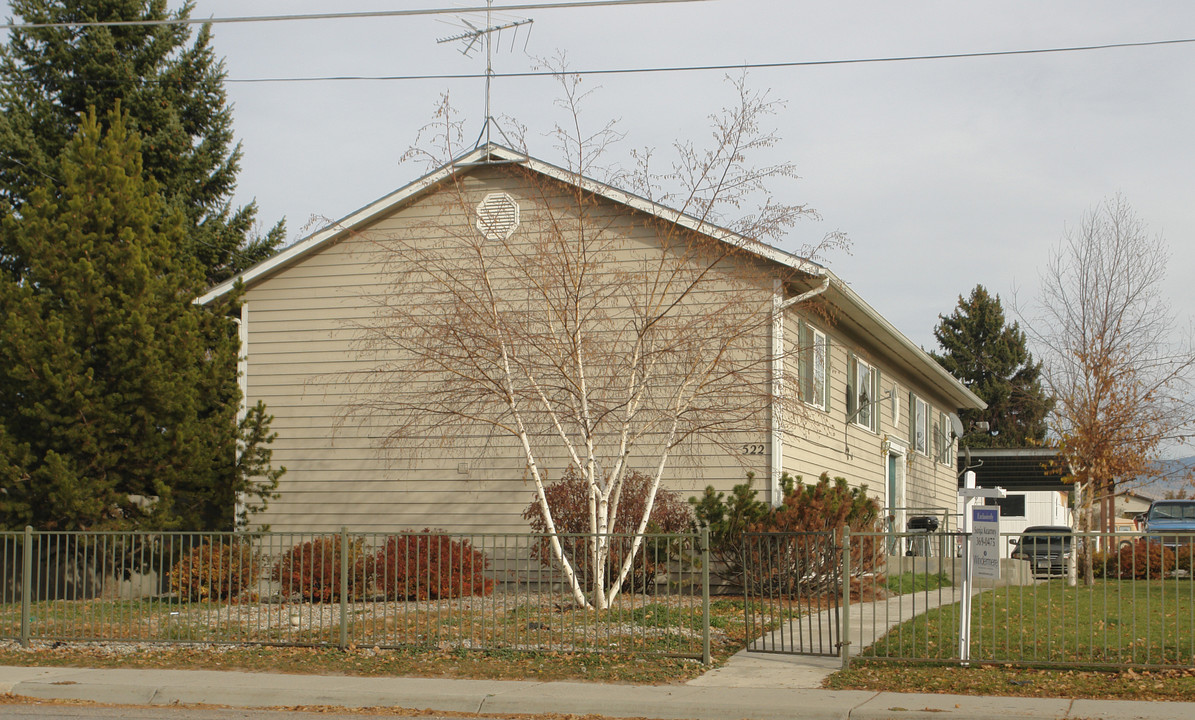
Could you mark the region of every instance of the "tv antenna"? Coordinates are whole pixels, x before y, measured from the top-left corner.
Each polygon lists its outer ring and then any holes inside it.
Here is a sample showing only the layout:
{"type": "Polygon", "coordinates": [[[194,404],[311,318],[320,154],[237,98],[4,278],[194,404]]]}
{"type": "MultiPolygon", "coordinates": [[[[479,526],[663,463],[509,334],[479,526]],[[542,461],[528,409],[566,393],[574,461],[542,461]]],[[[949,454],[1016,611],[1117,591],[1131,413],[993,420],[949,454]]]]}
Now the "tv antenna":
{"type": "Polygon", "coordinates": [[[480,47],[484,46],[486,57],[485,88],[484,95],[485,116],[482,129],[475,146],[479,146],[484,138],[485,143],[489,145],[491,124],[497,126],[491,112],[491,99],[492,81],[494,76],[493,63],[495,40],[500,44],[502,31],[512,31],[511,48],[513,49],[520,28],[527,26],[528,30],[524,42],[524,49],[529,39],[532,19],[520,18],[505,20],[499,19],[499,24],[495,24],[493,13],[493,0],[487,0],[484,24],[471,22],[467,17],[461,17],[460,22],[464,27],[463,31],[450,36],[437,39],[438,44],[461,43],[461,53],[470,58],[480,47]]]}

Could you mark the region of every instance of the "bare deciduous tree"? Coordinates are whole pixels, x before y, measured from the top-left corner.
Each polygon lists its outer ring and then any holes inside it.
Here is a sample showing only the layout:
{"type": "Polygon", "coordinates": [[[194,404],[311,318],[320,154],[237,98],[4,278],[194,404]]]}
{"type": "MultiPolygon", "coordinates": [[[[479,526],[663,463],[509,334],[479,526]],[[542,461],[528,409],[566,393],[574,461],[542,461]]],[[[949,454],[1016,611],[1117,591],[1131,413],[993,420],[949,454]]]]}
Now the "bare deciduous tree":
{"type": "MultiPolygon", "coordinates": [[[[1156,473],[1159,450],[1171,441],[1186,442],[1195,430],[1195,410],[1191,395],[1195,356],[1190,333],[1182,334],[1163,290],[1169,249],[1161,236],[1151,234],[1122,196],[1114,196],[1087,214],[1075,230],[1068,231],[1053,252],[1042,276],[1041,293],[1029,327],[1042,352],[1045,377],[1056,402],[1051,422],[1060,446],[1061,469],[1073,478],[1079,493],[1079,530],[1094,530],[1094,505],[1115,492],[1116,484],[1156,473]]],[[[1084,581],[1092,582],[1091,554],[1086,551],[1083,564],[1084,581]]],[[[1108,507],[1102,517],[1110,519],[1108,507]]]]}
{"type": "MultiPolygon", "coordinates": [[[[387,278],[394,284],[366,332],[366,349],[377,361],[359,408],[386,421],[388,446],[405,453],[506,437],[524,458],[549,533],[556,529],[544,491],[547,463],[570,464],[588,485],[590,525],[596,538],[587,551],[592,587],[584,587],[558,541],[551,547],[578,604],[607,608],[628,576],[640,539],[619,567],[606,569],[621,489],[632,470],[651,477],[649,496],[636,530],[643,534],[662,478],[681,446],[703,444],[736,454],[744,434],[767,430],[770,402],[784,403],[792,418],[801,412],[793,397],[774,397],[768,336],[772,321],[773,280],[780,265],[763,261],[757,252],[813,210],[776,201],[767,193],[769,180],[794,174],[791,164],[752,167],[750,154],[769,149],[775,138],[759,127],[777,104],[738,85],[738,106],[714,117],[713,148],[705,152],[679,142],[677,164],[662,176],[652,173],[650,152],[637,152],[635,169],[612,177],[598,168],[616,134],[611,125],[588,137],[581,130],[576,78],[566,82],[562,104],[573,125],[556,128],[555,139],[566,163],[554,177],[520,162],[497,163],[458,175],[426,202],[436,210],[411,233],[390,233],[376,241],[388,259],[387,278]],[[495,188],[509,189],[520,197],[520,223],[516,233],[485,233],[476,226],[479,199],[495,188]],[[624,196],[651,211],[629,212],[608,200],[610,185],[596,186],[594,174],[637,193],[624,196]],[[740,212],[750,199],[758,200],[754,212],[740,212]]],[[[459,127],[445,104],[433,132],[448,156],[455,155],[459,127]]],[[[803,253],[808,259],[847,240],[833,232],[803,253]]]]}

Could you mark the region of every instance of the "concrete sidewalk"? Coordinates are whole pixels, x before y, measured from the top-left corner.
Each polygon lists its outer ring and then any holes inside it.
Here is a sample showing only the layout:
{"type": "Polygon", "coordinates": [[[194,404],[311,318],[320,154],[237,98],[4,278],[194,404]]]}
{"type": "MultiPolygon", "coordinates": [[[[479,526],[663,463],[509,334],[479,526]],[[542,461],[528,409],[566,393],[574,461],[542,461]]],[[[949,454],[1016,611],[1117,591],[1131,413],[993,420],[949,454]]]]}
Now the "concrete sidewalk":
{"type": "Polygon", "coordinates": [[[703,720],[778,720],[801,719],[866,720],[871,718],[1001,720],[1012,718],[1080,718],[1186,720],[1195,717],[1195,704],[957,696],[751,687],[727,685],[621,686],[567,682],[504,681],[304,676],[212,671],[0,667],[0,691],[41,699],[72,699],[131,705],[214,704],[247,707],[326,705],[349,708],[379,706],[487,713],[594,713],[614,717],[689,718],[703,720]]]}

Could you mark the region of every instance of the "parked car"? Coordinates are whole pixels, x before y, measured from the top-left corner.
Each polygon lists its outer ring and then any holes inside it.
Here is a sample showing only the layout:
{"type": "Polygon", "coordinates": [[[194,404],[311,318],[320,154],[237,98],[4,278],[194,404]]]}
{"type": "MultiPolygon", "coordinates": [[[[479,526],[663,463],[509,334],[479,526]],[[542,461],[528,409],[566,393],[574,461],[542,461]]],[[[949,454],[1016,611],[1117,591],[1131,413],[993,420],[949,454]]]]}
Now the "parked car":
{"type": "Polygon", "coordinates": [[[1151,540],[1159,540],[1168,546],[1195,542],[1195,499],[1173,499],[1171,500],[1157,500],[1152,502],[1144,520],[1144,531],[1151,540]]]}
{"type": "Polygon", "coordinates": [[[1009,539],[1012,547],[1011,558],[1030,561],[1034,575],[1058,576],[1067,574],[1067,563],[1073,551],[1074,535],[1072,528],[1065,526],[1031,526],[1026,528],[1020,537],[1009,539]]]}

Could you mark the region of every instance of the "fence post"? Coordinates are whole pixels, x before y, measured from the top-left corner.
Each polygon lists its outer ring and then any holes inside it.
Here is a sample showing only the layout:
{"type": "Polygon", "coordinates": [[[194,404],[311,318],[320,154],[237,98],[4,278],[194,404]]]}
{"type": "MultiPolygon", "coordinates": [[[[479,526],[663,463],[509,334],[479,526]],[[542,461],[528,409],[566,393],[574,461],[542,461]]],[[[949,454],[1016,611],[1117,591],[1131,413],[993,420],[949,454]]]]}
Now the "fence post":
{"type": "Polygon", "coordinates": [[[30,619],[33,553],[32,548],[33,531],[32,527],[27,525],[24,532],[24,538],[22,572],[21,624],[20,637],[20,642],[23,647],[28,647],[30,643],[30,619]]]}
{"type": "Polygon", "coordinates": [[[850,559],[850,527],[844,525],[842,536],[842,567],[843,571],[842,586],[842,613],[839,640],[839,645],[843,671],[849,669],[850,658],[849,654],[850,636],[850,580],[851,576],[850,559]]]}
{"type": "Polygon", "coordinates": [[[702,526],[700,533],[702,580],[702,602],[703,622],[702,626],[703,662],[706,666],[711,664],[710,621],[710,605],[709,530],[708,526],[702,526]]]}
{"type": "Polygon", "coordinates": [[[348,634],[348,614],[347,610],[348,594],[349,553],[347,531],[347,526],[342,526],[340,533],[339,589],[340,593],[340,602],[339,649],[344,650],[348,644],[347,638],[348,634]]]}

